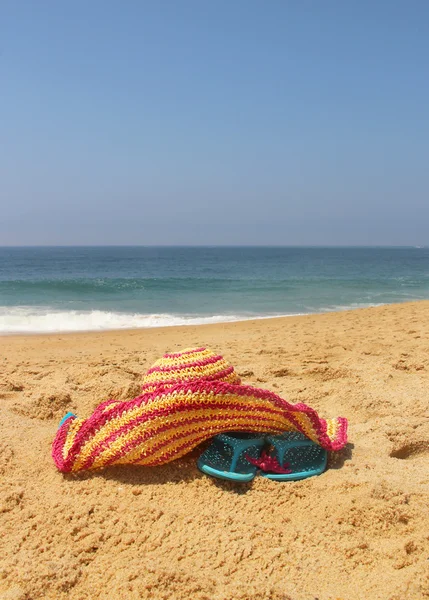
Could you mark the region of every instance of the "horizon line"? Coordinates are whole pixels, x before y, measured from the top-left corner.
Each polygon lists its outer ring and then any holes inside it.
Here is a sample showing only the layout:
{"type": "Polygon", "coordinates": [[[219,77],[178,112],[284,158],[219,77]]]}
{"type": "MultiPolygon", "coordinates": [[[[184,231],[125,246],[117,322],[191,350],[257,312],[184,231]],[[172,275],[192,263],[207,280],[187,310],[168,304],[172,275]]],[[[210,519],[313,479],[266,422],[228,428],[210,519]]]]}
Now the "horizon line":
{"type": "Polygon", "coordinates": [[[306,244],[26,244],[22,245],[16,244],[10,244],[8,245],[0,245],[0,249],[13,248],[409,248],[422,249],[429,248],[428,244],[373,244],[306,244]]]}
{"type": "Polygon", "coordinates": [[[0,244],[0,248],[429,248],[428,244],[6,244],[4,245],[0,244]]]}

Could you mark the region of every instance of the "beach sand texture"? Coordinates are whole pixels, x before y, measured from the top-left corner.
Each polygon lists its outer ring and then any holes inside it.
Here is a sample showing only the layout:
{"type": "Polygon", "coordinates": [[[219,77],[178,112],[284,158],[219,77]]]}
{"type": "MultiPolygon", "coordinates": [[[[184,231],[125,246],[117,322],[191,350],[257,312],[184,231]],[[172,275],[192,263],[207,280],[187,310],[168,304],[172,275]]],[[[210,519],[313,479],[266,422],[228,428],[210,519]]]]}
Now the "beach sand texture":
{"type": "Polygon", "coordinates": [[[0,482],[0,599],[5,600],[61,599],[80,600],[108,599],[283,600],[416,600],[429,598],[429,301],[344,312],[193,327],[63,335],[0,337],[0,482]],[[55,470],[50,448],[59,420],[69,409],[84,417],[108,397],[130,399],[139,394],[143,373],[164,353],[194,346],[208,346],[232,363],[245,383],[271,389],[292,403],[303,402],[315,408],[324,417],[343,415],[349,419],[349,446],[330,458],[330,468],[320,477],[284,484],[258,477],[249,485],[239,486],[205,477],[194,466],[200,450],[159,468],[122,467],[65,476],[55,470]]]}

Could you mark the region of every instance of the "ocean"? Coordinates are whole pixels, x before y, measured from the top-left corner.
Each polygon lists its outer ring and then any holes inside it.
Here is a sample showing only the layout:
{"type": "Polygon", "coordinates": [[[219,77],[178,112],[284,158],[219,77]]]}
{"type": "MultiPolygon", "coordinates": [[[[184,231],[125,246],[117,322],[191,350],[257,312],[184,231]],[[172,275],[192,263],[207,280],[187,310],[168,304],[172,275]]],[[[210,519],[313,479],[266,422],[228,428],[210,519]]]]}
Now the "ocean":
{"type": "Polygon", "coordinates": [[[222,322],[256,318],[335,311],[429,298],[429,247],[343,247],[140,247],[0,247],[0,334],[77,331],[133,328],[222,322]]]}

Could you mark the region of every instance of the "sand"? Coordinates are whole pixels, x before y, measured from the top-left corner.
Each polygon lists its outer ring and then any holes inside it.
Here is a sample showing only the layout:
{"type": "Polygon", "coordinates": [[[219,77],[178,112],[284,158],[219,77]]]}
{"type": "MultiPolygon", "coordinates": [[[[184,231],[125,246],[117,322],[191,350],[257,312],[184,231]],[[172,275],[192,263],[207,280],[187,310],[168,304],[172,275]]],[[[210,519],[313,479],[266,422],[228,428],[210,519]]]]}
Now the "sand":
{"type": "Polygon", "coordinates": [[[207,326],[63,335],[0,337],[0,535],[0,598],[6,600],[60,599],[81,600],[110,599],[281,600],[429,599],[429,301],[337,313],[207,326]],[[128,399],[138,395],[143,372],[165,352],[203,344],[226,356],[246,383],[272,389],[291,402],[307,402],[325,416],[347,416],[350,423],[348,447],[330,458],[330,468],[320,477],[292,483],[275,483],[258,476],[251,485],[239,486],[210,479],[195,469],[198,452],[159,468],[119,467],[67,477],[56,471],[49,453],[58,421],[68,409],[88,417],[98,403],[110,397],[128,399]]]}

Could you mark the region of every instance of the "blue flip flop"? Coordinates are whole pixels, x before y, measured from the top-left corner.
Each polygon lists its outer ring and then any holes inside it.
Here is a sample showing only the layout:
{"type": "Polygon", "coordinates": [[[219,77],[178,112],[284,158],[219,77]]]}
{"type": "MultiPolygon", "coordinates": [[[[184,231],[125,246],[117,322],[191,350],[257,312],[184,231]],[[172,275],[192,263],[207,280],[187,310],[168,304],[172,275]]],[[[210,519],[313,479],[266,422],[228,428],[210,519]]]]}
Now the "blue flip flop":
{"type": "Polygon", "coordinates": [[[257,460],[261,455],[262,449],[265,444],[265,437],[252,433],[240,433],[231,432],[227,434],[220,434],[214,437],[212,443],[200,457],[197,463],[198,468],[205,474],[221,479],[244,483],[252,481],[256,474],[258,469],[246,459],[246,456],[257,460]]]}
{"type": "Polygon", "coordinates": [[[288,473],[277,473],[261,472],[261,475],[269,479],[277,481],[291,481],[304,479],[312,476],[319,475],[326,470],[328,456],[327,451],[317,444],[313,442],[301,433],[293,431],[289,431],[279,435],[266,436],[266,440],[273,448],[272,456],[276,459],[281,467],[285,467],[292,472],[288,473]]]}
{"type": "Polygon", "coordinates": [[[71,417],[76,417],[76,415],[75,414],[71,412],[67,412],[66,414],[61,420],[58,426],[58,430],[60,428],[65,421],[71,417]]]}

